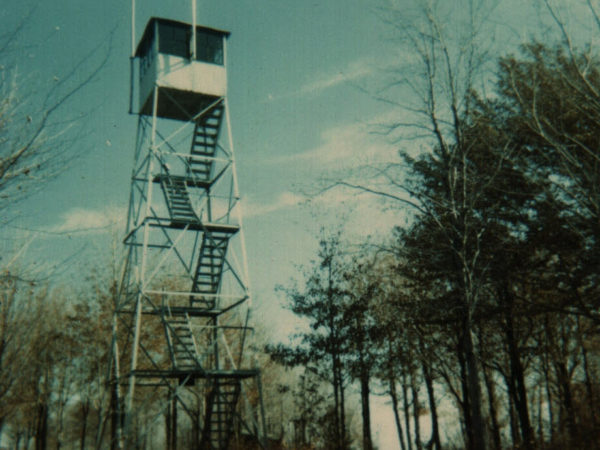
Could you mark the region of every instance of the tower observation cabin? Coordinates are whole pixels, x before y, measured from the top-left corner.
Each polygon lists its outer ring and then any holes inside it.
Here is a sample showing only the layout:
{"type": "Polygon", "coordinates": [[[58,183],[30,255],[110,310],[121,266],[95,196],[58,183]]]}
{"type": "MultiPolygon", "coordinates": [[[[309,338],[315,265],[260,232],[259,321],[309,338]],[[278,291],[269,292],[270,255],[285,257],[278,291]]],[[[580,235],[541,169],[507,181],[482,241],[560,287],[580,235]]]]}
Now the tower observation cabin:
{"type": "Polygon", "coordinates": [[[215,100],[226,95],[227,87],[227,77],[225,65],[226,55],[226,41],[230,34],[226,31],[196,25],[195,33],[191,33],[193,26],[189,24],[164,18],[150,18],[136,51],[135,55],[139,62],[139,114],[146,115],[153,115],[154,88],[158,86],[157,117],[179,120],[189,120],[215,100]]]}

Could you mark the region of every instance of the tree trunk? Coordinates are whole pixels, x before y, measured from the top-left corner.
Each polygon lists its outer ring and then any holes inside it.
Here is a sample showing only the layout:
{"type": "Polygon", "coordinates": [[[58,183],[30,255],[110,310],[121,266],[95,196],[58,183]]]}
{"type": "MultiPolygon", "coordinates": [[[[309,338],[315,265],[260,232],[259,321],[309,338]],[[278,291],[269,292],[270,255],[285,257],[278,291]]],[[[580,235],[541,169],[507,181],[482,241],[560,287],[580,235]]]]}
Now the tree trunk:
{"type": "MultiPolygon", "coordinates": [[[[555,420],[554,416],[553,399],[550,375],[549,359],[548,348],[547,335],[546,335],[544,343],[542,346],[541,359],[542,367],[544,375],[545,392],[546,394],[548,415],[549,433],[549,439],[551,443],[554,438],[554,428],[555,420]]],[[[547,323],[547,316],[546,319],[546,326],[548,326],[547,323]]]]}
{"type": "Polygon", "coordinates": [[[567,417],[563,420],[567,425],[569,436],[573,443],[577,442],[578,438],[577,433],[577,428],[571,388],[570,382],[566,365],[563,361],[557,361],[555,364],[555,370],[561,398],[564,414],[567,417]]]}
{"type": "Polygon", "coordinates": [[[347,439],[345,417],[345,390],[343,384],[343,377],[342,372],[341,365],[340,363],[339,373],[340,399],[340,408],[339,415],[340,413],[341,435],[341,449],[345,450],[347,447],[347,439]]]}
{"type": "Polygon", "coordinates": [[[388,376],[389,387],[390,389],[389,394],[392,402],[392,406],[398,435],[398,439],[402,450],[406,450],[406,446],[405,444],[401,422],[398,409],[398,400],[395,380],[390,370],[390,374],[388,376]]]}
{"type": "Polygon", "coordinates": [[[472,418],[470,403],[469,386],[467,380],[467,371],[465,357],[463,350],[464,345],[463,342],[464,338],[462,335],[459,339],[459,344],[457,348],[457,357],[459,362],[460,372],[460,379],[463,399],[461,404],[462,408],[462,413],[464,424],[464,433],[465,447],[469,450],[473,450],[473,430],[471,416],[472,418]]]}
{"type": "Polygon", "coordinates": [[[103,444],[105,428],[110,418],[110,414],[107,414],[102,406],[97,410],[96,415],[95,441],[94,450],[100,450],[101,447],[104,448],[103,444]]]}
{"type": "Polygon", "coordinates": [[[510,367],[510,374],[514,388],[512,392],[520,427],[523,448],[528,449],[533,448],[534,444],[533,433],[530,420],[528,407],[527,394],[523,367],[521,363],[520,353],[514,331],[513,309],[512,306],[513,302],[512,295],[505,288],[505,299],[507,303],[505,318],[505,331],[509,357],[510,367]]]}
{"type": "Polygon", "coordinates": [[[342,450],[340,438],[341,434],[340,413],[340,391],[338,373],[336,360],[335,355],[332,355],[333,375],[334,406],[335,410],[334,418],[334,422],[336,441],[336,447],[338,450],[342,450]]]}
{"type": "Polygon", "coordinates": [[[328,313],[329,338],[330,348],[329,352],[331,357],[334,395],[335,411],[334,425],[336,429],[336,445],[339,450],[343,450],[345,447],[346,436],[345,427],[345,415],[344,394],[342,370],[339,352],[339,343],[336,331],[335,319],[336,311],[334,305],[333,274],[332,259],[328,258],[325,262],[327,269],[327,281],[328,285],[326,298],[328,303],[328,313]]]}
{"type": "Polygon", "coordinates": [[[46,450],[47,448],[48,417],[48,408],[45,401],[38,406],[36,423],[35,446],[36,450],[46,450]]]}
{"type": "Polygon", "coordinates": [[[370,385],[369,387],[370,376],[369,372],[365,369],[364,363],[360,379],[361,389],[362,422],[363,440],[363,450],[373,450],[371,431],[370,414],[370,385]]]}
{"type": "Polygon", "coordinates": [[[489,412],[491,420],[492,426],[492,436],[494,444],[494,448],[497,450],[501,450],[501,445],[500,428],[498,422],[496,406],[496,398],[494,382],[489,372],[489,370],[484,367],[483,370],[484,380],[486,388],[488,400],[489,412]]]}
{"type": "Polygon", "coordinates": [[[543,390],[542,385],[538,385],[538,412],[537,416],[538,420],[538,441],[541,446],[545,442],[543,420],[543,390]]]}
{"type": "Polygon", "coordinates": [[[403,406],[405,423],[406,437],[407,444],[408,450],[412,450],[412,440],[410,428],[410,411],[408,399],[408,389],[406,377],[406,373],[402,373],[402,384],[403,406]]]}
{"type": "Polygon", "coordinates": [[[89,400],[86,400],[81,403],[81,421],[82,421],[80,437],[80,450],[85,450],[86,439],[87,431],[87,425],[90,407],[89,400]]]}
{"type": "Polygon", "coordinates": [[[477,360],[475,354],[473,343],[472,327],[470,318],[466,318],[464,330],[464,347],[467,372],[467,382],[469,389],[469,395],[471,411],[473,450],[486,450],[486,436],[485,423],[483,415],[481,389],[479,379],[479,369],[477,360]]]}
{"type": "Polygon", "coordinates": [[[434,448],[437,450],[441,450],[441,442],[439,432],[439,426],[436,402],[432,375],[429,366],[422,360],[422,368],[428,396],[432,430],[430,440],[428,444],[428,448],[434,448]]]}
{"type": "Polygon", "coordinates": [[[550,345],[549,349],[555,349],[555,354],[549,353],[550,358],[551,356],[559,394],[560,416],[559,425],[563,428],[566,423],[569,437],[572,443],[577,442],[578,437],[578,433],[576,421],[569,372],[563,356],[566,352],[562,349],[569,346],[563,333],[561,345],[556,340],[550,323],[546,320],[546,336],[547,340],[550,345]]]}
{"type": "Polygon", "coordinates": [[[508,399],[508,407],[510,428],[513,448],[520,448],[520,440],[521,440],[517,422],[513,396],[509,394],[508,399]]]}
{"type": "Polygon", "coordinates": [[[420,429],[420,401],[416,385],[414,373],[411,376],[411,389],[413,408],[413,418],[415,434],[415,448],[418,450],[422,450],[421,436],[420,429]]]}
{"type": "Polygon", "coordinates": [[[586,388],[588,399],[588,405],[591,417],[591,421],[592,429],[596,430],[598,425],[595,397],[595,393],[593,388],[594,378],[591,374],[591,371],[588,356],[588,352],[584,340],[583,332],[581,328],[581,320],[578,315],[576,319],[577,323],[577,331],[578,341],[581,351],[585,379],[584,381],[586,388]]]}

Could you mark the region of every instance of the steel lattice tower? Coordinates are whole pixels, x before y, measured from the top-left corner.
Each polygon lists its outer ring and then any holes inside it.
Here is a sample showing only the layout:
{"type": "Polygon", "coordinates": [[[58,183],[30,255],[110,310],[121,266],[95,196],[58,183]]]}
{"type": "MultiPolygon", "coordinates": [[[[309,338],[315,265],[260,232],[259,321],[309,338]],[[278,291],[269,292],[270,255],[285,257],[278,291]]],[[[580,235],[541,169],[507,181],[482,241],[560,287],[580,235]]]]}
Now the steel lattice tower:
{"type": "Polygon", "coordinates": [[[187,426],[191,448],[214,449],[230,448],[235,431],[258,436],[256,440],[262,448],[265,439],[259,370],[251,366],[245,351],[249,331],[250,295],[233,147],[227,100],[226,47],[228,32],[194,25],[153,17],[148,23],[134,55],[139,62],[139,100],[138,123],[125,243],[127,254],[114,322],[113,355],[113,402],[120,413],[113,418],[114,438],[123,446],[131,448],[151,430],[155,435],[157,418],[163,418],[167,448],[176,448],[179,430],[187,426]]]}

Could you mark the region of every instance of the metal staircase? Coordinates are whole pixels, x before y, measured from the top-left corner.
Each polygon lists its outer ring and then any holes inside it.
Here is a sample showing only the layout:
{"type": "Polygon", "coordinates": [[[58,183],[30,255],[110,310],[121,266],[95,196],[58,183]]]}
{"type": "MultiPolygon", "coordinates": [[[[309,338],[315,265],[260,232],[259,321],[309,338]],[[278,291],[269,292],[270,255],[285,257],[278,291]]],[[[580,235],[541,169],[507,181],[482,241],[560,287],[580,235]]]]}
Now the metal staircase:
{"type": "Polygon", "coordinates": [[[170,315],[164,318],[165,329],[173,368],[178,371],[197,371],[202,369],[199,354],[192,330],[189,314],[185,313],[184,314],[170,315]]]}
{"type": "Polygon", "coordinates": [[[191,156],[188,169],[192,176],[202,182],[208,183],[212,181],[218,142],[219,136],[224,110],[223,103],[219,102],[199,117],[195,122],[195,124],[190,152],[191,156]]]}
{"type": "Polygon", "coordinates": [[[200,295],[191,295],[190,300],[191,306],[208,309],[213,309],[216,305],[216,296],[219,291],[230,237],[238,231],[238,226],[225,226],[213,224],[205,224],[201,245],[192,286],[192,292],[200,295]]]}
{"type": "Polygon", "coordinates": [[[228,448],[229,441],[232,434],[236,407],[240,393],[240,380],[216,379],[214,383],[206,404],[205,421],[205,425],[203,431],[201,448],[211,449],[212,450],[228,448]]]}
{"type": "Polygon", "coordinates": [[[186,177],[170,175],[162,175],[159,179],[171,220],[171,224],[176,227],[182,225],[199,223],[199,219],[193,209],[187,188],[186,181],[186,177]]]}

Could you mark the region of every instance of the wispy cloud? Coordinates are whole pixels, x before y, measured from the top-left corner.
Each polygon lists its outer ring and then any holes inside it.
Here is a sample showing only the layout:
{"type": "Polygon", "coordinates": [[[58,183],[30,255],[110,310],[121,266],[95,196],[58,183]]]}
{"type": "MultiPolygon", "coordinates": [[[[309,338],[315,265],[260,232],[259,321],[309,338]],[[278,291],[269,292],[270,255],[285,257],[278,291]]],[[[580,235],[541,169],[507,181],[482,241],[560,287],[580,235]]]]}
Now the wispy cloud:
{"type": "Polygon", "coordinates": [[[125,218],[125,211],[121,207],[109,206],[102,209],[97,209],[75,208],[68,211],[63,214],[60,221],[48,229],[47,232],[68,234],[71,233],[92,233],[105,231],[122,222],[125,218]]]}
{"type": "Polygon", "coordinates": [[[328,89],[344,83],[354,82],[367,77],[373,74],[375,70],[373,62],[366,59],[360,59],[352,62],[344,68],[334,73],[321,74],[315,79],[303,85],[298,92],[301,94],[316,94],[328,89]]]}
{"type": "Polygon", "coordinates": [[[364,236],[382,233],[389,233],[393,226],[404,223],[407,217],[405,209],[399,204],[397,209],[389,206],[384,206],[383,199],[379,197],[360,190],[349,189],[342,186],[338,186],[322,192],[310,200],[318,217],[317,222],[324,224],[328,224],[335,228],[343,222],[345,231],[350,235],[359,236],[364,236]]]}
{"type": "Polygon", "coordinates": [[[268,95],[267,101],[274,101],[309,95],[317,95],[331,88],[344,84],[356,83],[374,74],[378,69],[373,60],[362,58],[351,62],[346,66],[334,71],[316,74],[313,78],[303,84],[296,90],[281,95],[273,94],[268,95]]]}
{"type": "Polygon", "coordinates": [[[335,127],[325,130],[321,135],[321,144],[317,146],[300,153],[272,158],[266,161],[267,164],[305,164],[325,170],[332,169],[344,169],[369,162],[370,163],[383,160],[388,160],[395,150],[389,142],[381,136],[373,133],[371,125],[363,123],[353,123],[335,127]]]}
{"type": "Polygon", "coordinates": [[[249,201],[244,200],[243,207],[245,217],[254,217],[264,215],[284,209],[294,207],[306,200],[306,198],[298,194],[286,191],[279,194],[279,196],[273,201],[269,203],[259,203],[251,200],[249,201]]]}
{"type": "Polygon", "coordinates": [[[244,201],[244,214],[246,218],[260,219],[264,216],[274,213],[283,213],[288,214],[300,208],[308,208],[303,212],[310,211],[315,222],[334,229],[342,224],[344,229],[348,236],[365,236],[389,233],[394,226],[404,223],[406,219],[406,212],[400,208],[396,209],[384,208],[382,204],[377,201],[377,197],[340,187],[336,189],[331,189],[312,197],[308,197],[288,191],[283,192],[270,203],[260,203],[253,201],[244,201]]]}

